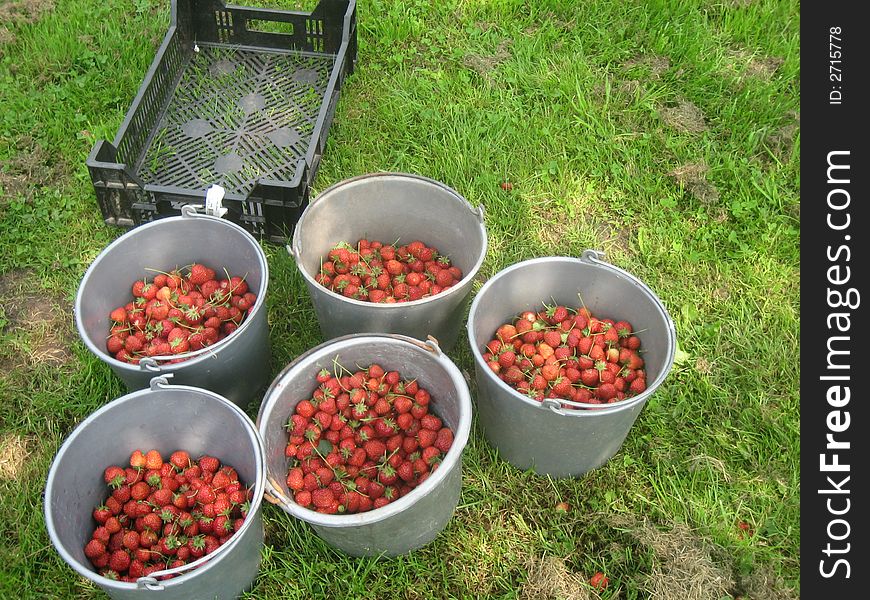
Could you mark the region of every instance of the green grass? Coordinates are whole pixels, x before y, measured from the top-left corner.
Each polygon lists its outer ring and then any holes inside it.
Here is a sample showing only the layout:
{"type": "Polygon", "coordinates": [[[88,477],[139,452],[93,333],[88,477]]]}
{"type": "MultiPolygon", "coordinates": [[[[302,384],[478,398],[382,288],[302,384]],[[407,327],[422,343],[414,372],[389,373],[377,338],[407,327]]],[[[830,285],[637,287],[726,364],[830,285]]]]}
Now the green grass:
{"type": "MultiPolygon", "coordinates": [[[[593,593],[583,582],[600,569],[611,579],[601,598],[799,598],[799,245],[800,229],[799,2],[641,0],[443,2],[363,0],[358,7],[359,62],[342,91],[313,194],[345,178],[372,171],[408,171],[443,181],[486,210],[489,247],[481,280],[522,259],[546,255],[577,255],[591,247],[648,284],[665,303],[677,327],[680,355],[667,380],[648,402],[619,452],[607,464],[579,479],[553,480],[513,468],[488,445],[476,421],[464,456],[463,495],[453,518],[436,541],[406,557],[390,560],[348,559],[272,505],[265,504],[266,548],[251,598],[540,598],[593,593]],[[737,522],[747,521],[755,533],[741,537],[737,522]],[[560,499],[572,505],[567,515],[554,510],[560,499]],[[505,179],[515,184],[510,194],[498,186],[505,179]]],[[[0,461],[0,592],[4,596],[105,598],[100,589],[72,571],[53,549],[43,522],[41,494],[52,458],[77,421],[126,391],[109,369],[80,343],[70,316],[76,288],[87,266],[121,231],[102,224],[84,161],[96,138],[112,140],[168,26],[168,1],[59,0],[52,10],[33,12],[46,3],[11,0],[17,8],[0,32],[0,225],[0,461]]],[[[322,339],[303,281],[283,247],[265,245],[271,272],[269,309],[274,372],[322,339]]],[[[474,373],[465,337],[450,355],[463,370],[474,373]]]]}

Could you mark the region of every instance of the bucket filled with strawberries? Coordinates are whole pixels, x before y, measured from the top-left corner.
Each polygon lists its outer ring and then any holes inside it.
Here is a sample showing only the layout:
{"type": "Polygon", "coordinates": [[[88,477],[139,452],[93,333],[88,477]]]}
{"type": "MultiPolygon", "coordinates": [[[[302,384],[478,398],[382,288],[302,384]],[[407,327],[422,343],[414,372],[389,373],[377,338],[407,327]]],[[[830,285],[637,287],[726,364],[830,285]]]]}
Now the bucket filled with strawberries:
{"type": "Polygon", "coordinates": [[[167,377],[156,377],[149,387],[116,399],[96,411],[76,427],[60,447],[48,474],[44,504],[45,520],[51,542],[64,560],[77,572],[95,583],[112,598],[136,598],[160,592],[161,597],[184,599],[235,598],[252,585],[259,568],[264,537],[261,509],[265,480],[263,445],[253,422],[236,404],[208,390],[168,384],[167,377]]]}
{"type": "Polygon", "coordinates": [[[531,259],[510,266],[489,279],[475,296],[466,326],[475,362],[480,422],[487,441],[497,448],[501,457],[515,466],[555,477],[577,477],[606,463],[620,448],[650,395],[664,382],[672,366],[676,347],[675,327],[665,307],[647,285],[631,274],[602,260],[598,252],[587,250],[579,257],[547,257],[531,259]]]}
{"type": "Polygon", "coordinates": [[[324,541],[352,556],[398,556],[412,551],[432,541],[448,523],[458,503],[461,487],[461,462],[471,425],[471,397],[463,375],[432,338],[426,342],[395,334],[352,334],[326,342],[297,358],[275,378],[263,401],[256,421],[267,455],[267,498],[287,513],[310,524],[324,541]]]}
{"type": "Polygon", "coordinates": [[[269,381],[269,335],[265,302],[269,276],[267,260],[258,240],[238,225],[214,216],[198,213],[194,207],[186,206],[180,216],[161,219],[130,230],[105,248],[88,268],[80,284],[75,303],[75,318],[79,335],[91,352],[110,366],[131,391],[148,387],[151,377],[172,373],[175,383],[213,390],[243,407],[262,393],[269,381]]]}
{"type": "Polygon", "coordinates": [[[359,176],[338,183],[323,192],[306,207],[296,225],[292,241],[288,248],[306,282],[324,339],[355,333],[376,332],[401,334],[420,339],[435,336],[444,351],[449,351],[457,341],[474,278],[486,257],[487,239],[482,210],[442,183],[417,175],[398,173],[378,173],[359,176]]]}

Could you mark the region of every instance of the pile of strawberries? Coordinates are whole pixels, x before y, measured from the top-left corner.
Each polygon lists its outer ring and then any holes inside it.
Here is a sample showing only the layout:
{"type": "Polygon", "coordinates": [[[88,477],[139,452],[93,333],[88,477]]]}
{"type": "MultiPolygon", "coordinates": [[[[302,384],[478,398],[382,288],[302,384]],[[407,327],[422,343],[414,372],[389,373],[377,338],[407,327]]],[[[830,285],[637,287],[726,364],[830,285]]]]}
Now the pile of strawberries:
{"type": "Polygon", "coordinates": [[[541,311],[525,311],[515,319],[498,327],[493,338],[485,345],[483,357],[493,372],[504,382],[530,397],[540,401],[551,398],[591,404],[613,403],[640,394],[647,386],[644,362],[639,353],[640,341],[629,322],[596,318],[587,308],[571,309],[562,305],[545,306],[541,311]]]}
{"type": "Polygon", "coordinates": [[[244,486],[233,467],[223,464],[215,456],[204,455],[194,462],[187,451],[177,450],[165,462],[159,451],[153,449],[144,453],[140,450],[133,451],[127,468],[115,465],[107,467],[102,474],[112,493],[92,513],[97,524],[90,539],[84,547],[84,553],[103,577],[130,582],[157,571],[182,566],[214,551],[227,541],[242,525],[250,507],[253,492],[244,486]]]}
{"type": "Polygon", "coordinates": [[[355,248],[343,240],[334,246],[324,259],[315,280],[325,287],[346,297],[376,303],[391,303],[412,301],[438,294],[450,288],[462,279],[462,271],[452,264],[448,257],[440,254],[436,248],[428,246],[421,241],[415,240],[405,245],[388,245],[376,240],[360,239],[355,248]]]}
{"type": "Polygon", "coordinates": [[[219,279],[214,270],[198,262],[188,267],[157,274],[150,281],[146,278],[134,282],[132,286],[132,300],[124,306],[114,309],[110,314],[112,324],[106,344],[107,351],[118,360],[136,364],[144,357],[154,357],[168,363],[181,362],[188,357],[176,356],[215,344],[235,331],[255,305],[257,297],[249,288],[243,277],[228,275],[219,279]]]}
{"type": "Polygon", "coordinates": [[[411,492],[434,472],[453,443],[455,433],[430,411],[431,394],[414,380],[406,380],[396,371],[387,371],[377,363],[352,372],[338,366],[335,374],[324,368],[316,374],[317,387],[311,398],[300,400],[287,424],[289,435],[286,454],[291,460],[286,483],[299,505],[325,514],[360,513],[382,507],[411,492]]]}

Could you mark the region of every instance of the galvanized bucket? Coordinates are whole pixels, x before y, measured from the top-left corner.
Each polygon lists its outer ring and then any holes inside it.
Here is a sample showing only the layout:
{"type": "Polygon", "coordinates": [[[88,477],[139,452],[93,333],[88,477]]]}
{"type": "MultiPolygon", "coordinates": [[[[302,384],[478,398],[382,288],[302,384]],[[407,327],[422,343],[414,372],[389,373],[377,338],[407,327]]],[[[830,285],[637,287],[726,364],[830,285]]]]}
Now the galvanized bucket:
{"type": "Polygon", "coordinates": [[[266,257],[258,241],[241,227],[224,219],[200,213],[191,205],[183,207],[181,216],[165,218],[132,229],[107,246],[88,268],[79,286],[75,303],[75,319],[79,334],[89,350],[110,366],[131,391],[147,388],[151,378],[165,374],[173,374],[173,383],[209,389],[244,407],[268,385],[270,374],[270,353],[266,298],[269,275],[266,257]],[[234,333],[215,345],[177,356],[190,358],[181,363],[167,364],[146,357],[137,365],[120,361],[108,353],[105,344],[111,324],[110,311],[131,301],[130,287],[135,279],[156,274],[154,269],[167,270],[199,261],[216,269],[226,269],[230,275],[244,277],[251,291],[257,295],[255,306],[234,333]]]}
{"type": "Polygon", "coordinates": [[[402,334],[422,340],[434,335],[445,352],[451,350],[457,339],[468,303],[473,280],[485,259],[487,240],[482,208],[472,207],[465,198],[444,184],[421,176],[398,173],[378,173],[359,176],[337,183],[320,194],[307,206],[296,225],[292,241],[288,248],[307,284],[324,338],[329,339],[352,333],[377,332],[402,334]],[[463,279],[450,289],[433,296],[410,302],[390,304],[372,303],[345,297],[315,282],[323,258],[336,243],[343,241],[353,244],[362,237],[387,243],[400,240],[404,243],[420,240],[446,254],[463,273],[463,279]]]}
{"type": "Polygon", "coordinates": [[[57,552],[76,572],[92,581],[115,600],[158,598],[162,600],[224,599],[235,598],[251,587],[259,569],[264,538],[261,509],[265,480],[265,469],[262,443],[252,421],[239,407],[213,392],[187,386],[168,385],[165,376],[152,379],[149,388],[120,397],[99,409],[78,425],[61,446],[49,471],[45,493],[44,514],[49,537],[57,552]],[[245,484],[253,487],[253,498],[245,522],[232,538],[212,553],[181,567],[157,572],[134,583],[122,582],[106,578],[93,571],[83,549],[95,528],[90,513],[106,498],[107,490],[102,471],[108,464],[127,465],[133,449],[153,449],[166,456],[179,449],[187,450],[193,456],[209,454],[234,467],[245,484]],[[175,578],[163,580],[156,579],[165,574],[178,574],[175,578]]]}
{"type": "Polygon", "coordinates": [[[316,533],[330,545],[352,556],[396,556],[408,553],[432,541],[444,529],[455,510],[460,496],[462,479],[461,462],[471,427],[471,398],[464,377],[456,366],[440,349],[435,339],[424,342],[404,336],[389,334],[363,334],[344,336],[313,348],[290,363],[276,378],[266,393],[257,418],[257,425],[264,442],[268,475],[267,492],[285,512],[311,524],[316,533]],[[342,515],[326,515],[304,508],[295,503],[286,482],[289,462],[284,453],[287,442],[287,433],[284,427],[299,401],[310,398],[316,386],[315,375],[322,368],[332,370],[336,359],[346,365],[380,364],[386,370],[398,370],[403,378],[416,379],[420,386],[431,391],[431,408],[454,432],[454,442],[437,470],[413,491],[388,505],[368,512],[342,515]]]}
{"type": "Polygon", "coordinates": [[[477,407],[481,425],[487,441],[495,447],[503,459],[520,468],[555,477],[577,477],[603,465],[619,450],[647,400],[664,381],[672,366],[676,347],[676,335],[673,323],[663,304],[647,286],[629,273],[601,260],[599,252],[588,250],[579,257],[544,257],[517,263],[497,273],[477,293],[471,307],[467,325],[468,336],[474,358],[478,390],[477,407]],[[647,377],[647,389],[641,394],[613,404],[591,404],[571,403],[579,408],[563,408],[560,402],[549,399],[539,402],[519,392],[498,378],[483,360],[482,349],[494,336],[497,328],[526,310],[540,310],[544,303],[576,307],[580,305],[584,304],[597,317],[629,320],[639,333],[647,377]]]}

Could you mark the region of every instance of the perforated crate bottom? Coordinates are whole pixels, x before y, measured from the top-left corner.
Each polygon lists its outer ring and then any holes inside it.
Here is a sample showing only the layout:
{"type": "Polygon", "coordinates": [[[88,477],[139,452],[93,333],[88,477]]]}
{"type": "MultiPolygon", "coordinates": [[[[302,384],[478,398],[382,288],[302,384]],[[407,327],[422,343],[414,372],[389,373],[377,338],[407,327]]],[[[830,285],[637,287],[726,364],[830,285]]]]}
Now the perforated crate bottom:
{"type": "Polygon", "coordinates": [[[299,159],[305,158],[334,62],[331,58],[251,51],[223,46],[201,46],[185,67],[168,106],[154,130],[154,135],[137,169],[139,177],[147,184],[204,190],[213,183],[221,185],[227,192],[247,196],[259,178],[292,181],[299,159]]]}

